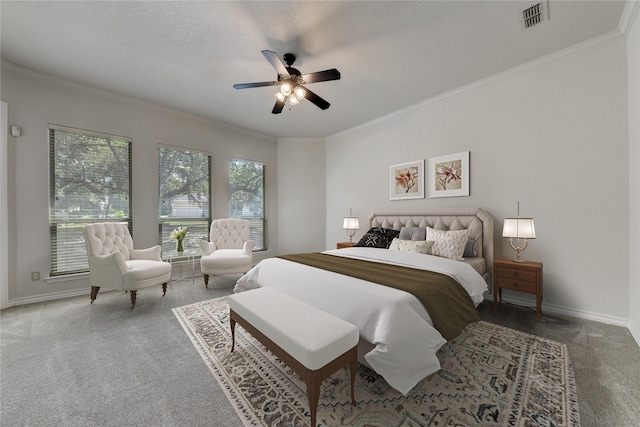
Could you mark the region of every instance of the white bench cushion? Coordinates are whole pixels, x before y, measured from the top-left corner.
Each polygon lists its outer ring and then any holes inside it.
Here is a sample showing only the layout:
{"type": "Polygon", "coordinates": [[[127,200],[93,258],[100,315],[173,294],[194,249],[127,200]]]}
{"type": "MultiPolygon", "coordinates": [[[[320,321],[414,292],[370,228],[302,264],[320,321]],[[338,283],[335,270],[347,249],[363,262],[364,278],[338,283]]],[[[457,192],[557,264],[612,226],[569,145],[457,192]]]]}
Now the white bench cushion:
{"type": "Polygon", "coordinates": [[[358,344],[359,332],[356,326],[272,288],[263,287],[258,289],[235,294],[229,297],[229,305],[232,310],[269,338],[281,348],[310,370],[316,370],[324,366],[358,344]]]}

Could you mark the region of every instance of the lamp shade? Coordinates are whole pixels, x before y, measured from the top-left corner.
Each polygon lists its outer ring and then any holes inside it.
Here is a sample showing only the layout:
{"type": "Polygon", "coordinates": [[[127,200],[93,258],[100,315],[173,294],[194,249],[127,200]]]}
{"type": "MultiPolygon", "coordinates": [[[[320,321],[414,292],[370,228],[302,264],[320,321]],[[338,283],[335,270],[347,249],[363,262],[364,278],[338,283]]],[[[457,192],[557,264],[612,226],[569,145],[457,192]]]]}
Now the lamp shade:
{"type": "Polygon", "coordinates": [[[356,217],[344,217],[343,228],[343,229],[348,230],[358,230],[359,228],[359,219],[356,217]]]}
{"type": "Polygon", "coordinates": [[[515,238],[532,239],[536,239],[534,221],[532,218],[505,218],[504,221],[502,237],[515,238]]]}

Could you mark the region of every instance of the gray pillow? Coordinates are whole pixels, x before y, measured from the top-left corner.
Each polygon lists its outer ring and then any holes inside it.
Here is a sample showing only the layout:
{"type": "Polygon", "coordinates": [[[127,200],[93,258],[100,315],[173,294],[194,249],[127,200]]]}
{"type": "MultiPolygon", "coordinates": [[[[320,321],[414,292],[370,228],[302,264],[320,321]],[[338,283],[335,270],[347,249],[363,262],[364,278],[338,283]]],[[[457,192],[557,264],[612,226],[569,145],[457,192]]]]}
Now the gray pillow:
{"type": "Polygon", "coordinates": [[[402,240],[414,240],[422,241],[426,240],[426,227],[402,227],[398,238],[402,240]]]}

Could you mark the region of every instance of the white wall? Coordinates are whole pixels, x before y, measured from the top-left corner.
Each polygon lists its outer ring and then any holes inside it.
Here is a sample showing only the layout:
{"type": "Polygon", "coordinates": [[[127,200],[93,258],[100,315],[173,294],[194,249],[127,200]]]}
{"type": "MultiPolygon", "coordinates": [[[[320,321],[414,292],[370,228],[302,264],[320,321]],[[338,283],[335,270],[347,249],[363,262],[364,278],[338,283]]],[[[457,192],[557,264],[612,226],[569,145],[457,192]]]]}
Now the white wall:
{"type": "Polygon", "coordinates": [[[629,119],[629,155],[630,189],[629,195],[630,203],[630,282],[629,305],[629,327],[636,340],[640,344],[640,20],[637,15],[639,7],[636,7],[635,19],[627,40],[628,64],[628,91],[629,97],[628,101],[629,107],[628,115],[629,119]]]}
{"type": "Polygon", "coordinates": [[[372,210],[420,210],[446,207],[481,206],[495,217],[495,257],[513,257],[514,253],[500,236],[503,218],[516,215],[516,202],[520,201],[521,215],[535,218],[537,235],[524,253],[522,258],[544,262],[544,307],[562,308],[624,324],[629,314],[629,149],[627,131],[627,50],[625,36],[608,36],[469,86],[402,112],[327,139],[327,248],[344,239],[339,225],[346,208],[352,206],[363,224],[372,210]],[[467,151],[471,152],[470,162],[471,178],[469,197],[389,201],[388,167],[392,164],[467,151]]]}
{"type": "Polygon", "coordinates": [[[87,289],[89,285],[88,276],[80,280],[48,281],[44,279],[49,273],[48,214],[49,210],[48,143],[47,127],[49,123],[132,137],[133,141],[133,201],[134,243],[136,247],[147,247],[157,244],[158,191],[157,186],[157,144],[166,144],[213,153],[213,218],[227,217],[228,213],[228,159],[233,157],[263,162],[266,166],[266,194],[275,201],[267,206],[267,211],[270,252],[277,252],[277,143],[275,139],[254,134],[188,114],[28,73],[3,64],[2,83],[2,99],[9,104],[9,123],[21,126],[23,136],[9,140],[10,178],[9,200],[10,254],[10,281],[9,298],[16,304],[68,294],[87,289]],[[44,280],[31,282],[30,275],[31,271],[39,271],[44,280]]]}
{"type": "Polygon", "coordinates": [[[279,250],[281,254],[290,253],[320,251],[324,249],[325,235],[325,228],[321,225],[326,222],[325,149],[324,139],[310,138],[286,138],[278,140],[278,163],[280,168],[278,175],[278,192],[279,250]]]}

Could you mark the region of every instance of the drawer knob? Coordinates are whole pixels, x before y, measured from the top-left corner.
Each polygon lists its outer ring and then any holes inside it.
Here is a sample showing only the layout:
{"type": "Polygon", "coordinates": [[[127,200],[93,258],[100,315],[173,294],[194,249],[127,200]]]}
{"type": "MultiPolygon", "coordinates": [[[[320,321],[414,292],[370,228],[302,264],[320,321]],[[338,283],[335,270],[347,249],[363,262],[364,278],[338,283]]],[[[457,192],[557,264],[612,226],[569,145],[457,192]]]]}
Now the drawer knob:
{"type": "Polygon", "coordinates": [[[520,285],[516,282],[514,282],[513,285],[514,288],[518,288],[519,286],[520,285]]]}
{"type": "Polygon", "coordinates": [[[519,273],[517,272],[513,272],[513,276],[515,277],[519,277],[519,273]]]}

